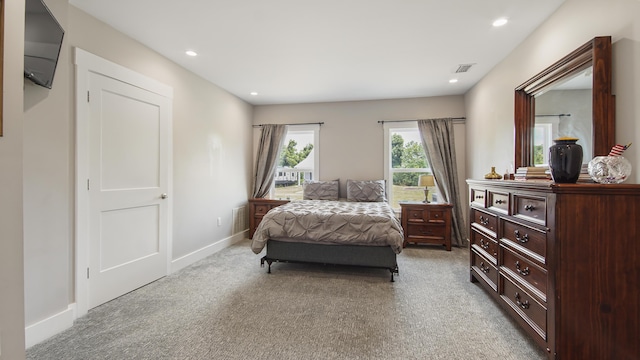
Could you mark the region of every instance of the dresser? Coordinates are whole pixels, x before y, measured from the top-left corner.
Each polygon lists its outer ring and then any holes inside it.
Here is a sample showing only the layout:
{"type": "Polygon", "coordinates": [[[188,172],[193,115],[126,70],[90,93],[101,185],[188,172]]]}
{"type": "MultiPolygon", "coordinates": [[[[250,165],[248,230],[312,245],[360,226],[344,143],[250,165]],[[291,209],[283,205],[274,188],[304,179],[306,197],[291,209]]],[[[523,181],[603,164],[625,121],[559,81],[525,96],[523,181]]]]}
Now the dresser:
{"type": "Polygon", "coordinates": [[[249,238],[252,238],[255,231],[257,227],[261,221],[263,216],[270,210],[275,207],[285,204],[289,202],[289,200],[280,200],[261,198],[251,198],[248,200],[249,204],[249,209],[250,233],[249,238]]]}
{"type": "Polygon", "coordinates": [[[401,210],[401,219],[404,235],[403,247],[410,243],[419,244],[437,244],[445,246],[447,251],[451,251],[451,212],[453,205],[446,203],[403,202],[400,202],[401,210]]]}
{"type": "Polygon", "coordinates": [[[640,359],[640,185],[630,184],[605,185],[599,184],[556,184],[546,181],[468,180],[469,192],[470,281],[479,283],[493,298],[548,354],[548,359],[640,359]]]}

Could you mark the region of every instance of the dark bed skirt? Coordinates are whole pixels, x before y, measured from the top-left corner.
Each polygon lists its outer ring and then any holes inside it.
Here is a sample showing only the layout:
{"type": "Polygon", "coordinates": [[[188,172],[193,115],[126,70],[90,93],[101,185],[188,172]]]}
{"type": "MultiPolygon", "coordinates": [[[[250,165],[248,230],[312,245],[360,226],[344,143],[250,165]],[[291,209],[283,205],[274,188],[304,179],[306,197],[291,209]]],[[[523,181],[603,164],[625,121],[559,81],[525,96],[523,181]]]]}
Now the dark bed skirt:
{"type": "Polygon", "coordinates": [[[388,269],[391,273],[391,281],[394,281],[393,275],[398,273],[398,269],[396,255],[390,246],[371,246],[349,245],[331,245],[269,240],[266,245],[267,249],[267,253],[261,260],[261,264],[268,263],[270,272],[271,263],[280,261],[287,262],[300,262],[358,266],[380,268],[388,269]]]}

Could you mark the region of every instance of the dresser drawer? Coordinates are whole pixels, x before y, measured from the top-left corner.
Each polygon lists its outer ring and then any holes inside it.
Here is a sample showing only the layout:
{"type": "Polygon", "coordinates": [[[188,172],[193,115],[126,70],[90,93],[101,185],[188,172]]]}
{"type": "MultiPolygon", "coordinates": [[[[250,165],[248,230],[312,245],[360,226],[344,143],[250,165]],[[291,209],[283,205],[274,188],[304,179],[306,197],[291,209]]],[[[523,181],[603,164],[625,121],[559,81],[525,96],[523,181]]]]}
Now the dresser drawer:
{"type": "Polygon", "coordinates": [[[488,191],[487,203],[487,207],[493,210],[508,214],[509,210],[509,193],[503,193],[491,191],[488,191]]]}
{"type": "Polygon", "coordinates": [[[443,239],[445,236],[445,226],[437,226],[426,224],[421,224],[409,223],[407,227],[408,239],[410,242],[424,238],[434,238],[443,239]]]}
{"type": "Polygon", "coordinates": [[[526,288],[539,297],[542,302],[546,302],[547,286],[548,279],[547,270],[510,249],[505,247],[501,247],[502,253],[500,270],[507,273],[526,288]]]}
{"type": "Polygon", "coordinates": [[[495,291],[497,291],[498,273],[497,267],[490,261],[486,259],[478,253],[473,250],[470,252],[471,256],[471,267],[474,272],[482,279],[495,291]]]}
{"type": "Polygon", "coordinates": [[[472,188],[474,187],[470,188],[470,200],[472,204],[481,207],[486,207],[486,202],[485,200],[486,196],[486,192],[484,189],[472,188]]]}
{"type": "Polygon", "coordinates": [[[497,232],[497,216],[492,214],[488,213],[474,209],[472,211],[473,215],[472,218],[474,223],[478,224],[483,228],[487,230],[495,236],[497,232]]]}
{"type": "Polygon", "coordinates": [[[502,229],[501,233],[502,237],[501,242],[506,244],[518,251],[523,253],[544,265],[546,264],[546,248],[547,244],[546,237],[546,232],[535,228],[526,226],[502,219],[501,222],[502,229]]]}
{"type": "Polygon", "coordinates": [[[536,333],[546,340],[547,324],[547,310],[545,306],[540,303],[533,297],[506,277],[502,276],[501,278],[502,284],[500,296],[502,300],[506,302],[536,333]]]}
{"type": "Polygon", "coordinates": [[[498,250],[498,245],[496,241],[480,233],[475,230],[472,230],[470,239],[471,243],[471,247],[474,248],[477,252],[481,253],[490,260],[497,266],[498,250]]]}
{"type": "Polygon", "coordinates": [[[543,225],[546,225],[546,198],[542,197],[538,197],[519,194],[514,194],[513,196],[515,205],[514,216],[543,225]]]}

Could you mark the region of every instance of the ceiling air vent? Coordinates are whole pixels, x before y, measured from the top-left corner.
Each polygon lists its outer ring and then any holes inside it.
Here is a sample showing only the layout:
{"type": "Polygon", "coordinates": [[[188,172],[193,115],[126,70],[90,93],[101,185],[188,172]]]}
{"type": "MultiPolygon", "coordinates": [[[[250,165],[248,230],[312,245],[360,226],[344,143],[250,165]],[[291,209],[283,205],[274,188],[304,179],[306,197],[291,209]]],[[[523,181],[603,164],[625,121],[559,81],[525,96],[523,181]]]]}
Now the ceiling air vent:
{"type": "Polygon", "coordinates": [[[456,70],[455,73],[463,73],[468,72],[471,67],[476,64],[460,64],[456,70]]]}

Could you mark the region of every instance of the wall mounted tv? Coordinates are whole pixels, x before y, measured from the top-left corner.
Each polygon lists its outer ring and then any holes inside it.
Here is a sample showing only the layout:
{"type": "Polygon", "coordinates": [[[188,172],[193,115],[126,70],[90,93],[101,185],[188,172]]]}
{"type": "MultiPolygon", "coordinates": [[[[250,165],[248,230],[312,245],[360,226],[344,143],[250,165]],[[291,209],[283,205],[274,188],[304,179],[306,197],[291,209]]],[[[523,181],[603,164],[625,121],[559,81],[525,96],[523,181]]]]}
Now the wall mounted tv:
{"type": "Polygon", "coordinates": [[[64,30],[57,21],[42,0],[25,0],[25,32],[24,55],[24,76],[36,84],[51,89],[62,43],[64,34],[64,30]]]}

